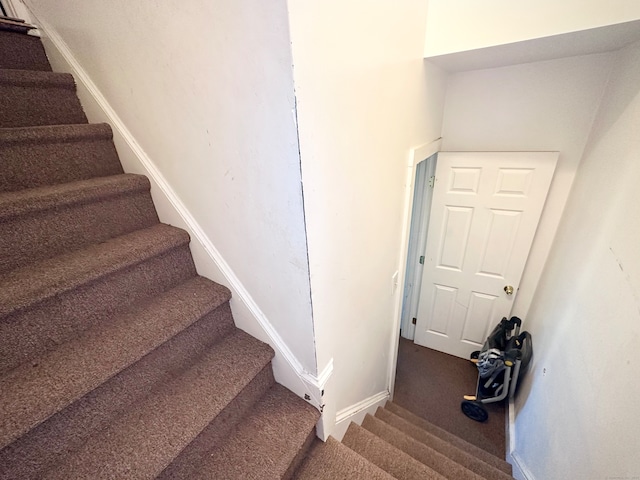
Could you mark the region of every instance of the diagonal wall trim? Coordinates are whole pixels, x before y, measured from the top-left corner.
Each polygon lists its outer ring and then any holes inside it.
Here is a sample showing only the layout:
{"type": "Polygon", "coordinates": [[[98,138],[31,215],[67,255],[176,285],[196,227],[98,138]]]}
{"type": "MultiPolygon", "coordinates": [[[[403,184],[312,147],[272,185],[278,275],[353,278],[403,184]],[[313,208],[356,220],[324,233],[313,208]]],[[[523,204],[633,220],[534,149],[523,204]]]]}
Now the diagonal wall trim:
{"type": "MultiPolygon", "coordinates": [[[[40,17],[27,2],[31,20],[37,25],[47,44],[56,51],[47,54],[57,54],[61,62],[65,63],[66,70],[74,76],[83,105],[87,111],[87,116],[92,120],[92,114],[111,125],[116,143],[118,137],[123,141],[116,146],[128,149],[138,164],[133,169],[148,176],[152,183],[152,194],[162,221],[178,224],[190,233],[192,240],[192,249],[199,246],[206,254],[205,262],[212,263],[217,271],[209,275],[216,281],[223,283],[233,291],[232,307],[235,315],[238,308],[256,324],[247,328],[243,325],[237,325],[269,344],[277,352],[273,364],[275,379],[322,411],[322,393],[325,385],[333,371],[333,359],[328,363],[319,375],[306,371],[279,334],[199,224],[184,205],[161,173],[83,68],[55,29],[40,17]],[[90,101],[94,105],[85,105],[90,101]],[[170,211],[163,211],[161,206],[170,211]]],[[[194,259],[199,272],[203,270],[210,274],[212,269],[199,264],[199,257],[194,253],[194,259]]]]}

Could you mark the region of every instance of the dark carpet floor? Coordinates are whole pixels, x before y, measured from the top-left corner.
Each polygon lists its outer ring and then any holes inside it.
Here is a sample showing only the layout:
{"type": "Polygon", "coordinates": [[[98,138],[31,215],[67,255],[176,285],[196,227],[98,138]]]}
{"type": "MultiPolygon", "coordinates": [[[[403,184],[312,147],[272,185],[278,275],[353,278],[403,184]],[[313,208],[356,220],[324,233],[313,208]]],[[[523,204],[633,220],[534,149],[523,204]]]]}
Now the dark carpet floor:
{"type": "Polygon", "coordinates": [[[477,380],[477,368],[469,361],[417,345],[401,337],[399,347],[394,398],[394,402],[417,415],[477,446],[501,458],[505,457],[505,403],[487,405],[489,419],[483,423],[479,423],[466,417],[460,410],[460,404],[465,394],[474,394],[477,380]]]}

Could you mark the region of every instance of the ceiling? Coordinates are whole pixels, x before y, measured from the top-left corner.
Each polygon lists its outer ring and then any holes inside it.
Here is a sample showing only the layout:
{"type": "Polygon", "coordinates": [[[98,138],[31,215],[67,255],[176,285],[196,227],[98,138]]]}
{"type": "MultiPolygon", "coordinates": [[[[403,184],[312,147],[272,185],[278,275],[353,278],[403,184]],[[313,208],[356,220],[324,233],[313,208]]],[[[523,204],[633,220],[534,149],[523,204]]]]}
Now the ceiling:
{"type": "Polygon", "coordinates": [[[524,41],[443,55],[428,57],[426,59],[447,71],[452,72],[490,68],[555,59],[566,57],[613,51],[640,40],[640,20],[613,25],[524,41]]]}

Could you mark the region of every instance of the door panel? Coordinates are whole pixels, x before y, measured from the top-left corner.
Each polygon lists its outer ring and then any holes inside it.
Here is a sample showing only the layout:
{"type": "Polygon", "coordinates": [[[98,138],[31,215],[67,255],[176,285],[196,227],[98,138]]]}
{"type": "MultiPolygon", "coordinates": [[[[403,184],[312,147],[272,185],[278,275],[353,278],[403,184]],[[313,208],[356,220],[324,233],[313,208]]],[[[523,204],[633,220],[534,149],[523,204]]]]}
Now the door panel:
{"type": "Polygon", "coordinates": [[[445,224],[441,230],[442,236],[439,241],[440,247],[437,264],[438,268],[449,269],[460,272],[462,269],[464,257],[467,247],[473,213],[473,209],[466,207],[445,206],[443,222],[445,224]]]}
{"type": "Polygon", "coordinates": [[[481,153],[463,152],[440,152],[438,159],[418,311],[415,341],[419,344],[461,357],[467,357],[472,351],[480,348],[493,326],[504,316],[509,316],[556,165],[558,154],[550,152],[481,153]],[[507,295],[503,289],[507,285],[514,286],[514,295],[507,295]]]}

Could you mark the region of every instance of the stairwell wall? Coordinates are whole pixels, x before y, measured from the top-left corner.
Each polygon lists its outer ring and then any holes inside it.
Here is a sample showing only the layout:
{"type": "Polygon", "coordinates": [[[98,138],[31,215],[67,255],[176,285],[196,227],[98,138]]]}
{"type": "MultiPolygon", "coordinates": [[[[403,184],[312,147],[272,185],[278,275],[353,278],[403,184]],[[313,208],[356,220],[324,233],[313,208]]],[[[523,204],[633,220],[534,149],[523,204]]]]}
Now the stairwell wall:
{"type": "Polygon", "coordinates": [[[188,228],[192,235],[192,249],[200,273],[231,287],[235,294],[232,304],[237,325],[276,348],[274,371],[278,380],[301,395],[308,390],[297,378],[278,378],[287,361],[315,384],[317,377],[304,218],[287,11],[285,0],[265,3],[258,0],[201,2],[125,2],[26,0],[26,4],[56,41],[56,67],[72,61],[82,77],[79,88],[91,121],[116,121],[114,136],[127,171],[152,175],[152,191],[162,221],[188,228]],[[288,351],[284,360],[273,343],[275,337],[288,351]],[[254,317],[263,317],[271,331],[271,336],[254,317]],[[221,262],[211,262],[213,253],[221,262]]]}
{"type": "Polygon", "coordinates": [[[330,426],[335,418],[340,425],[330,432],[340,437],[351,419],[361,419],[365,412],[388,399],[395,374],[395,356],[399,335],[399,283],[403,278],[403,235],[407,194],[411,182],[408,166],[413,162],[412,149],[440,138],[446,74],[422,59],[424,32],[426,21],[426,2],[414,0],[367,2],[352,0],[288,0],[289,9],[309,251],[311,280],[318,363],[321,367],[333,358],[334,376],[325,391],[325,416],[330,426]]]}
{"type": "Polygon", "coordinates": [[[442,151],[558,151],[560,155],[542,214],[511,312],[526,321],[532,300],[550,250],[596,114],[609,76],[611,61],[610,54],[594,54],[494,68],[454,73],[450,74],[444,112],[442,151]]]}
{"type": "Polygon", "coordinates": [[[527,321],[527,329],[533,333],[535,356],[531,370],[523,383],[515,404],[515,458],[528,479],[552,480],[570,478],[638,478],[640,474],[637,433],[640,429],[640,420],[637,414],[637,399],[640,394],[640,364],[637,357],[637,345],[640,339],[640,192],[638,188],[640,140],[640,42],[616,52],[610,79],[593,126],[553,248],[527,321]]]}

